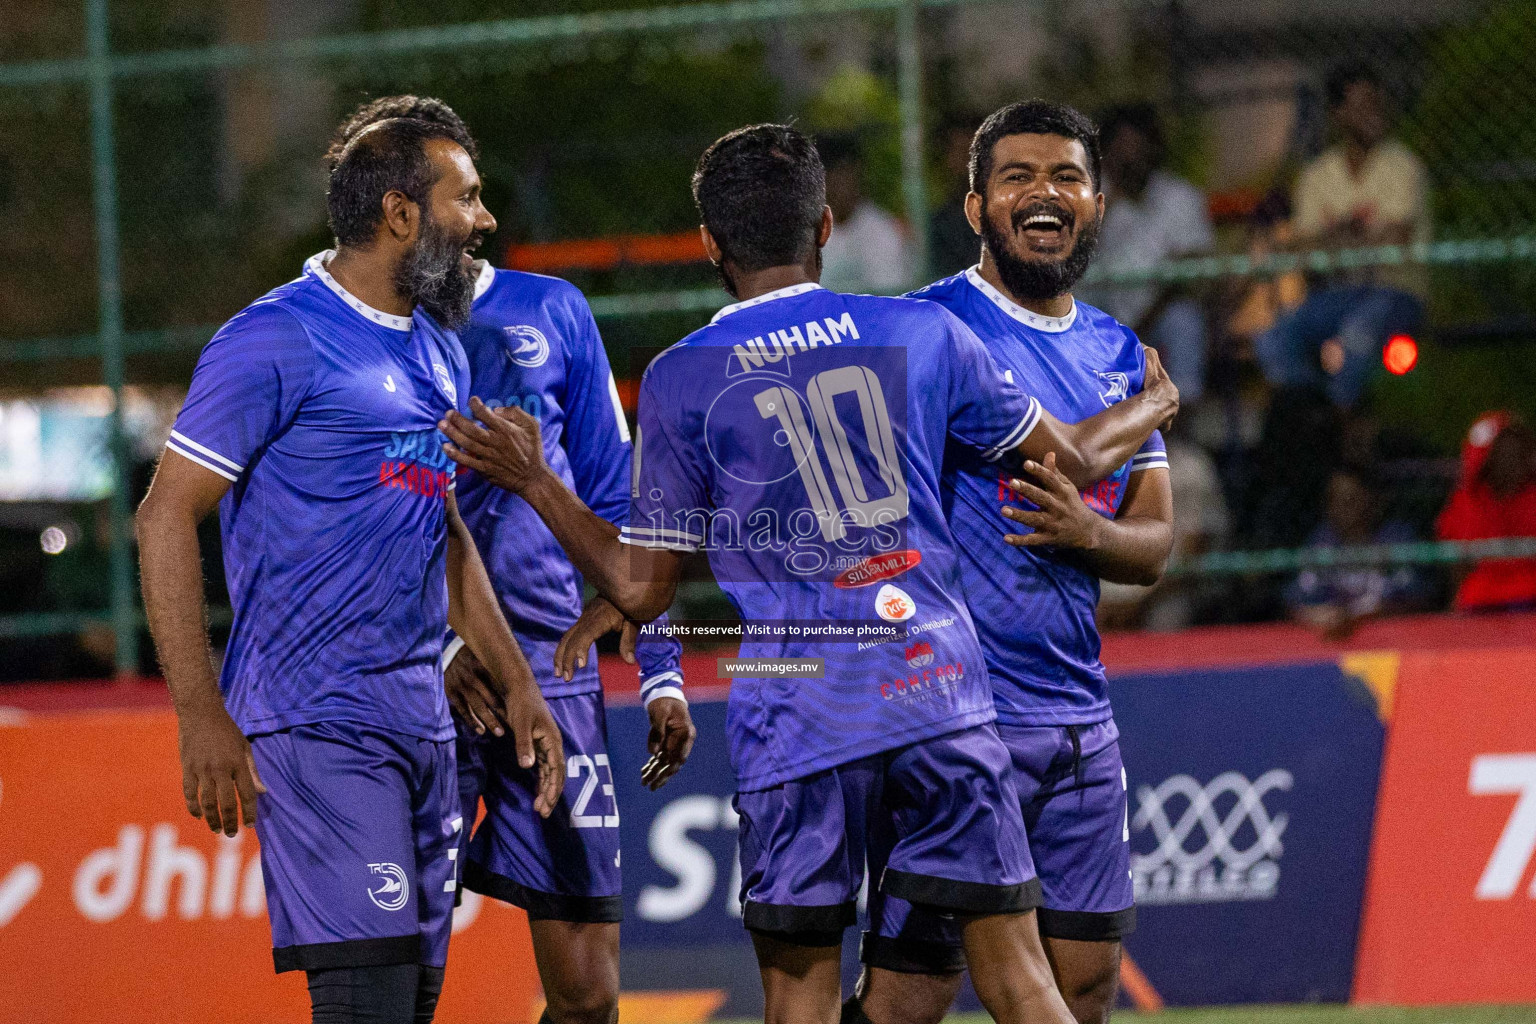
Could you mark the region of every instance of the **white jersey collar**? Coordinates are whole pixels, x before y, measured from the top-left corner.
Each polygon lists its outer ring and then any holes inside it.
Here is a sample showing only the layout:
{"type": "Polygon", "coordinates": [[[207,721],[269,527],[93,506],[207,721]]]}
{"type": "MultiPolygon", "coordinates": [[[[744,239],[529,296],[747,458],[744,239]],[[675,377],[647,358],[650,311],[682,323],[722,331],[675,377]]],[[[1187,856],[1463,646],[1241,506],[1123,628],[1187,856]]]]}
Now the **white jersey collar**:
{"type": "Polygon", "coordinates": [[[1024,308],[1002,294],[981,276],[978,264],[965,272],[966,280],[1009,316],[1030,327],[1047,333],[1063,333],[1072,327],[1077,317],[1078,309],[1075,300],[1071,312],[1061,317],[1044,316],[1024,308]]]}
{"type": "Polygon", "coordinates": [[[478,260],[474,262],[478,268],[474,290],[474,299],[478,300],[491,286],[495,279],[495,269],[488,260],[478,260]]]}
{"type": "Polygon", "coordinates": [[[409,332],[412,328],[411,318],[392,315],[376,309],[363,302],[347,290],[328,273],[327,265],[336,252],[328,249],[309,258],[305,264],[306,270],[317,278],[361,316],[370,322],[398,331],[409,332]]]}
{"type": "Polygon", "coordinates": [[[711,324],[717,322],[724,317],[738,311],[778,299],[799,295],[823,288],[819,283],[806,282],[800,284],[784,287],[747,300],[728,305],[718,311],[711,320],[711,324]]]}

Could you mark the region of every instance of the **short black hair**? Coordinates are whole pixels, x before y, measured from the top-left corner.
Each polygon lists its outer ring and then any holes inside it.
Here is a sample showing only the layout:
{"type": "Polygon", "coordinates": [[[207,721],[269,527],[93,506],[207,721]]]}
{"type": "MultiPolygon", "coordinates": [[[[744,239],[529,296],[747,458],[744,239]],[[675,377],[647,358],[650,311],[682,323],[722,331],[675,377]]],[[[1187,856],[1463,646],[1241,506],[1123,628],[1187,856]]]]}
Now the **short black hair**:
{"type": "Polygon", "coordinates": [[[344,146],[330,173],[327,201],[330,225],[338,245],[365,245],[371,241],[383,215],[382,200],[389,191],[399,191],[424,208],[438,177],[427,154],[427,143],[438,138],[458,143],[457,135],[448,127],[412,118],[390,118],[365,127],[344,146]]]}
{"type": "Polygon", "coordinates": [[[1007,136],[1022,134],[1056,135],[1081,142],[1087,154],[1091,181],[1097,190],[1100,180],[1100,132],[1091,119],[1069,105],[1038,99],[1032,99],[1007,105],[991,114],[981,125],[972,141],[970,159],[970,186],[973,191],[982,193],[993,168],[993,154],[996,144],[1007,136]]]}
{"type": "Polygon", "coordinates": [[[702,221],[729,260],[744,271],[800,264],[812,255],[826,200],[825,171],[816,147],[810,138],[790,125],[760,124],[740,128],[713,142],[700,157],[692,181],[692,193],[702,221]]]}
{"type": "Polygon", "coordinates": [[[1344,102],[1351,86],[1364,83],[1380,88],[1382,84],[1381,79],[1373,67],[1362,62],[1350,62],[1335,67],[1329,71],[1324,81],[1324,92],[1327,105],[1330,109],[1337,107],[1344,102]]]}
{"type": "Polygon", "coordinates": [[[381,97],[361,104],[340,124],[333,135],[324,157],[327,170],[333,169],[339,161],[347,143],[365,128],[378,122],[395,118],[410,118],[441,126],[453,133],[452,138],[475,160],[479,159],[478,147],[466,124],[448,104],[434,97],[403,94],[381,97]]]}
{"type": "Polygon", "coordinates": [[[1097,119],[1099,139],[1102,145],[1110,140],[1121,129],[1130,128],[1148,140],[1159,155],[1163,152],[1164,140],[1160,118],[1155,105],[1145,102],[1136,102],[1112,106],[1103,111],[1097,119]]]}

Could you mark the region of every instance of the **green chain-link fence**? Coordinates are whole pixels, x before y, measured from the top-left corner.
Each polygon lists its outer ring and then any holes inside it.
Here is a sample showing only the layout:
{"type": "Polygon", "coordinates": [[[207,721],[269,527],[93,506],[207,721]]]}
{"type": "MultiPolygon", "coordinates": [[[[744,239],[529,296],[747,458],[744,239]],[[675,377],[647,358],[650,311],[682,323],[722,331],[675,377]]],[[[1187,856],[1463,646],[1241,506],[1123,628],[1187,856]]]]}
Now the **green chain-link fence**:
{"type": "MultiPolygon", "coordinates": [[[[694,224],[685,183],[694,155],[722,131],[748,121],[794,117],[822,136],[851,136],[863,147],[865,194],[901,219],[927,273],[949,272],[929,227],[959,188],[944,147],[988,109],[1021,95],[1049,95],[1094,111],[1125,101],[1150,101],[1163,117],[1169,168],[1204,190],[1217,226],[1212,251],[1128,268],[1107,259],[1095,274],[1099,290],[1174,287],[1201,302],[1217,364],[1242,364],[1252,331],[1237,322],[1290,277],[1381,266],[1422,268],[1428,308],[1421,370],[1382,386],[1386,420],[1425,421],[1442,456],[1479,408],[1530,402],[1522,377],[1536,306],[1536,18],[1528,2],[1403,2],[1272,5],[1257,11],[1217,2],[998,2],[994,0],[841,0],[629,5],[387,0],[196,0],[171,6],[142,0],[86,0],[78,10],[26,0],[8,17],[0,82],[0,344],[0,401],[37,404],[53,386],[103,383],[111,392],[104,434],[113,474],[94,590],[39,599],[30,561],[0,577],[15,593],[0,621],[0,638],[113,626],[119,672],[139,664],[129,506],[156,428],[127,421],[134,397],[172,407],[200,347],[217,324],[327,245],[318,154],[337,119],[363,97],[405,90],[442,95],[480,135],[490,200],[505,238],[527,243],[686,232],[694,224]],[[1388,95],[1394,133],[1423,163],[1432,232],[1401,244],[1349,243],[1320,250],[1264,244],[1298,170],[1330,140],[1323,78],[1342,62],[1368,63],[1388,95]]],[[[619,262],[558,268],[588,290],[620,373],[638,373],[640,354],[677,338],[722,302],[708,267],[693,260],[619,262]]],[[[1293,572],[1320,555],[1221,551],[1181,562],[1182,574],[1293,572]]],[[[1368,554],[1399,564],[1469,560],[1485,551],[1421,545],[1368,554]]],[[[1246,415],[1233,397],[1225,419],[1246,415]]]]}

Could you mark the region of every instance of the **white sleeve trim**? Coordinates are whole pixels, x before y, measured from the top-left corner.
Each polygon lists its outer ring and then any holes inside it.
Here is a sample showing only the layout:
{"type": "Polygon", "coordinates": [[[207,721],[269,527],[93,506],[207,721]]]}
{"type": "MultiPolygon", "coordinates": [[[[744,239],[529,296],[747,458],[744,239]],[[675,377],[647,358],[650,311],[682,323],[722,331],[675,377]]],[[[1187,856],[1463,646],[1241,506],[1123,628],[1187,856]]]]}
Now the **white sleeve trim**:
{"type": "Polygon", "coordinates": [[[623,442],[629,443],[632,439],[615,378],[610,371],[607,381],[607,388],[614,412],[619,436],[623,442]]]}
{"type": "Polygon", "coordinates": [[[642,694],[649,688],[668,681],[674,681],[680,687],[684,681],[680,672],[676,670],[667,670],[642,679],[641,688],[642,694]]]}
{"type": "Polygon", "coordinates": [[[687,552],[697,551],[702,546],[702,538],[680,531],[642,527],[631,527],[627,526],[622,528],[619,540],[623,543],[646,548],[657,548],[687,552]]]}
{"type": "Polygon", "coordinates": [[[654,701],[667,696],[681,701],[686,705],[687,699],[682,689],[674,686],[660,686],[643,695],[643,703],[646,708],[654,701]]]}
{"type": "Polygon", "coordinates": [[[1165,452],[1148,452],[1134,456],[1131,463],[1131,473],[1158,468],[1169,469],[1168,459],[1165,452]]]}
{"type": "Polygon", "coordinates": [[[989,462],[998,460],[1008,451],[1018,446],[1031,434],[1042,418],[1043,410],[1037,398],[1030,397],[1029,406],[1024,417],[1009,435],[999,444],[982,452],[984,459],[989,462]]]}
{"type": "Polygon", "coordinates": [[[179,447],[175,440],[169,440],[166,447],[170,450],[231,482],[237,482],[237,476],[233,473],[192,452],[179,447]]]}
{"type": "Polygon", "coordinates": [[[440,667],[442,671],[446,671],[454,659],[465,646],[465,642],[462,637],[454,636],[445,646],[440,659],[440,667]]]}
{"type": "Polygon", "coordinates": [[[212,459],[237,474],[243,471],[245,467],[194,441],[177,431],[173,429],[170,433],[171,439],[186,447],[212,459]]]}

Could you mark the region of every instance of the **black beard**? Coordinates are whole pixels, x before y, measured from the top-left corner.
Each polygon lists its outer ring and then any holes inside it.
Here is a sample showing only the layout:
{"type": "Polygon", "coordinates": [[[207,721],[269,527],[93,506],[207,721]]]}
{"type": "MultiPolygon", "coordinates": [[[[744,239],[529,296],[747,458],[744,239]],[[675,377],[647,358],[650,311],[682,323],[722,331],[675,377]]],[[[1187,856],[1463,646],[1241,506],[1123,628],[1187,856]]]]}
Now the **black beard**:
{"type": "Polygon", "coordinates": [[[991,217],[982,217],[982,237],[987,252],[991,254],[999,276],[1011,294],[1018,299],[1036,301],[1051,299],[1069,292],[1087,270],[1096,252],[1099,226],[1097,218],[1082,225],[1067,255],[1060,260],[1028,259],[1017,256],[1011,246],[1012,240],[997,229],[991,217]]]}
{"type": "Polygon", "coordinates": [[[395,272],[394,283],[398,291],[409,296],[447,330],[458,330],[468,322],[474,295],[474,276],[471,269],[465,270],[461,257],[473,238],[451,239],[430,216],[423,206],[421,226],[417,241],[402,259],[395,272]]]}

